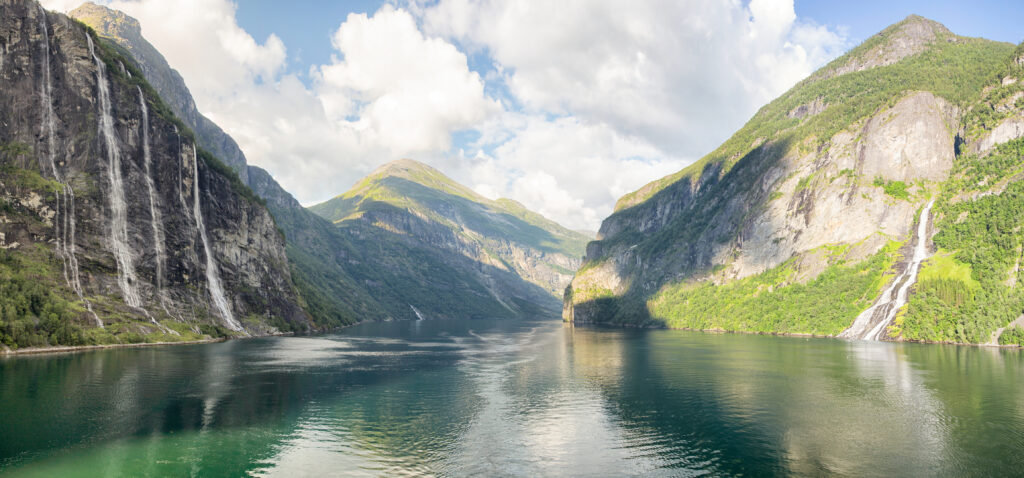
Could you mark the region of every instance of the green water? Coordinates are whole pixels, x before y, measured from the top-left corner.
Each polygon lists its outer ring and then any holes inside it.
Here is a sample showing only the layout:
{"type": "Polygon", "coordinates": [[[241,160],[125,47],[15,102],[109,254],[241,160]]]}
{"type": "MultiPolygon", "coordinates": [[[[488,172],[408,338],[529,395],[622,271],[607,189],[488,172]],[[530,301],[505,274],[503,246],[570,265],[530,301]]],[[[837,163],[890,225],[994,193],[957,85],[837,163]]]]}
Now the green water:
{"type": "Polygon", "coordinates": [[[554,321],[421,321],[361,325],[332,336],[257,339],[205,345],[99,351],[64,355],[0,359],[0,473],[12,476],[308,476],[355,475],[531,476],[714,475],[1000,476],[1024,474],[1024,354],[1009,350],[647,330],[571,328],[554,321]]]}

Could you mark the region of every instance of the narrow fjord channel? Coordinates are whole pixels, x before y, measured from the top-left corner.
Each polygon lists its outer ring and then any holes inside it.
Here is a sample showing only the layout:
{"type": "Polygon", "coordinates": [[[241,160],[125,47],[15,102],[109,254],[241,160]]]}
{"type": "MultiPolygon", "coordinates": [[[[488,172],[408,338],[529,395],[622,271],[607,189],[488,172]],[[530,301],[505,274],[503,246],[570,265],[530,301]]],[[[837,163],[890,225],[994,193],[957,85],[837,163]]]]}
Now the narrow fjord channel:
{"type": "Polygon", "coordinates": [[[0,360],[0,421],[0,472],[12,476],[221,476],[432,475],[453,476],[792,475],[815,476],[830,474],[869,476],[1011,475],[1024,468],[1024,353],[1018,350],[648,330],[572,328],[555,321],[482,321],[436,320],[363,324],[330,336],[253,339],[191,346],[93,351],[61,355],[12,357],[0,360]]]}

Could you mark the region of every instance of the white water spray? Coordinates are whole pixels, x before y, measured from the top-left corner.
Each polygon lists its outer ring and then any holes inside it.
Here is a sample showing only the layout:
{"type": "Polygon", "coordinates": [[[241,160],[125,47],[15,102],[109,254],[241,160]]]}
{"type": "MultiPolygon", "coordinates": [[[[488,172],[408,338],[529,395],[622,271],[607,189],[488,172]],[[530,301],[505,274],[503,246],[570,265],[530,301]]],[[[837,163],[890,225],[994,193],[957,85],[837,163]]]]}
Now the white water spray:
{"type": "Polygon", "coordinates": [[[200,186],[198,164],[196,151],[198,147],[194,145],[192,163],[194,174],[193,186],[194,198],[194,217],[203,247],[206,260],[206,277],[209,291],[215,306],[220,312],[227,326],[234,331],[244,332],[243,328],[234,318],[223,291],[216,262],[213,257],[213,252],[209,243],[201,209],[200,196],[200,186]]]}
{"type": "Polygon", "coordinates": [[[57,167],[55,157],[56,142],[55,137],[56,125],[52,97],[52,75],[50,63],[50,51],[49,34],[45,9],[39,4],[40,26],[43,38],[43,71],[40,96],[42,104],[42,115],[41,134],[47,138],[47,153],[48,165],[56,181],[61,184],[61,191],[57,193],[54,221],[54,231],[57,243],[57,249],[63,264],[63,274],[68,285],[85,305],[87,310],[92,316],[98,327],[103,328],[103,323],[92,309],[91,304],[84,296],[81,285],[79,269],[75,247],[75,237],[74,192],[70,184],[64,181],[57,167]]]}
{"type": "Polygon", "coordinates": [[[165,264],[166,264],[165,235],[162,226],[162,218],[158,204],[154,181],[152,177],[151,165],[152,161],[149,134],[149,124],[148,107],[141,87],[137,87],[142,115],[142,135],[144,168],[146,184],[148,193],[151,218],[152,238],[154,244],[156,268],[156,285],[159,290],[163,288],[165,264]]]}
{"type": "Polygon", "coordinates": [[[114,129],[112,110],[106,65],[96,54],[91,36],[87,35],[89,50],[96,64],[100,109],[99,133],[105,140],[107,156],[107,174],[110,187],[108,195],[111,211],[111,230],[109,247],[116,260],[118,268],[118,283],[122,291],[126,305],[138,309],[142,309],[142,303],[135,286],[136,280],[133,256],[130,247],[127,226],[127,210],[121,166],[121,156],[114,129]]]}
{"type": "Polygon", "coordinates": [[[424,316],[422,315],[418,309],[410,304],[410,306],[413,311],[419,320],[425,320],[424,316]]]}
{"type": "Polygon", "coordinates": [[[917,233],[917,241],[914,248],[912,259],[903,272],[893,280],[874,304],[859,315],[851,327],[841,333],[839,337],[867,340],[880,340],[885,334],[886,329],[892,322],[901,308],[907,303],[910,287],[916,282],[917,276],[921,263],[928,257],[927,236],[930,211],[934,202],[934,198],[921,210],[917,233]]]}

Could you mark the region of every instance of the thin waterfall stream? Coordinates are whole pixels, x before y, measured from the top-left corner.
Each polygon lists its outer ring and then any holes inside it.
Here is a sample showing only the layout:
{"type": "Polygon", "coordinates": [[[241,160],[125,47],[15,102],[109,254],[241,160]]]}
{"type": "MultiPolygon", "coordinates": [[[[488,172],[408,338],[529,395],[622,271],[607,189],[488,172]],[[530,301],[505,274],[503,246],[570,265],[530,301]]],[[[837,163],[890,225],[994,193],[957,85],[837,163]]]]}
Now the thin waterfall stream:
{"type": "Polygon", "coordinates": [[[219,311],[227,326],[234,331],[244,332],[244,330],[234,317],[224,294],[216,262],[213,256],[213,251],[209,244],[207,233],[201,209],[199,172],[196,152],[199,146],[193,145],[193,160],[192,164],[194,173],[193,187],[194,197],[194,217],[203,247],[206,260],[206,276],[208,288],[214,304],[219,311]]]}
{"type": "Polygon", "coordinates": [[[165,237],[160,210],[157,206],[158,199],[151,169],[152,160],[149,135],[149,122],[148,107],[141,87],[137,86],[142,117],[142,138],[145,179],[149,201],[152,235],[155,253],[156,273],[156,287],[161,291],[163,287],[165,264],[166,264],[165,237]]]}
{"type": "Polygon", "coordinates": [[[121,154],[115,133],[112,115],[112,105],[107,75],[106,65],[95,52],[93,41],[90,35],[87,35],[89,50],[96,64],[100,110],[99,133],[104,139],[107,155],[107,173],[110,189],[108,195],[111,211],[109,248],[116,260],[118,268],[118,283],[123,294],[125,303],[132,308],[142,309],[141,299],[135,287],[136,277],[133,255],[129,242],[127,223],[128,215],[121,166],[121,154]]]}

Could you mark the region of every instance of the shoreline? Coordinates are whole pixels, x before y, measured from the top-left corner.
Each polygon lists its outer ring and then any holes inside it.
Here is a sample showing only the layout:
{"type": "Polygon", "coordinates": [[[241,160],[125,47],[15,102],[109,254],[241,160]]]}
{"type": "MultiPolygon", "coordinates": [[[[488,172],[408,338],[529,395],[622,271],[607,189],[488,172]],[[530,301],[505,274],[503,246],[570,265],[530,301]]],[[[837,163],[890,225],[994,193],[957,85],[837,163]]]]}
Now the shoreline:
{"type": "Polygon", "coordinates": [[[13,350],[7,349],[0,351],[0,357],[23,355],[58,354],[81,352],[85,351],[96,350],[120,348],[138,348],[154,346],[187,345],[191,345],[224,342],[231,339],[220,337],[219,338],[174,342],[161,342],[126,344],[108,344],[68,346],[30,347],[13,350]]]}
{"type": "MultiPolygon", "coordinates": [[[[574,326],[605,328],[634,329],[651,329],[674,330],[719,334],[734,334],[808,338],[818,338],[843,340],[849,342],[856,342],[858,341],[841,338],[835,335],[787,332],[767,332],[715,329],[702,329],[682,327],[618,324],[606,324],[589,322],[581,323],[562,321],[564,323],[574,326]]],[[[971,343],[961,343],[915,340],[904,340],[880,340],[876,342],[936,345],[961,346],[979,347],[999,349],[1020,349],[1024,346],[1011,344],[971,343]]]]}
{"type": "MultiPolygon", "coordinates": [[[[124,348],[135,348],[182,345],[195,345],[225,342],[231,340],[243,340],[270,337],[296,336],[296,332],[283,332],[271,334],[237,337],[220,337],[200,340],[180,341],[167,341],[147,343],[121,344],[106,344],[71,346],[30,347],[14,350],[4,347],[0,350],[0,359],[22,355],[65,354],[107,349],[124,348]]],[[[351,326],[356,324],[351,324],[328,331],[318,332],[316,334],[325,334],[351,326]]]]}

